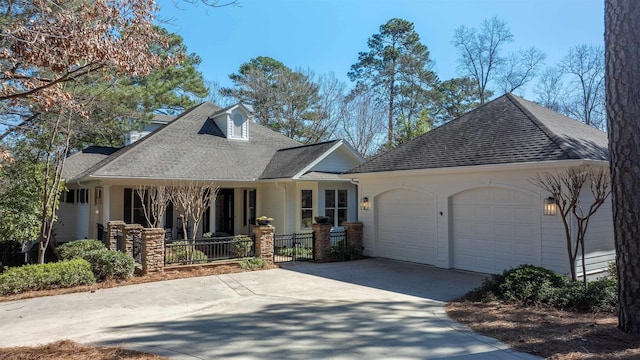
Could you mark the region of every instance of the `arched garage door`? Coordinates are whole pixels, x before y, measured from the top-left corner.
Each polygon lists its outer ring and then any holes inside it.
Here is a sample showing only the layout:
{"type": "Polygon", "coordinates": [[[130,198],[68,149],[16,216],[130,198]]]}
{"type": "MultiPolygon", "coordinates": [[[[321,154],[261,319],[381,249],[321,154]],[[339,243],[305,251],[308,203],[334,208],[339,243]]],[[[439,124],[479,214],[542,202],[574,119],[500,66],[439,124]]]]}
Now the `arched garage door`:
{"type": "Polygon", "coordinates": [[[455,268],[486,273],[498,273],[506,269],[523,264],[540,265],[540,215],[539,200],[536,196],[516,190],[500,188],[483,188],[469,190],[455,195],[452,199],[452,212],[453,264],[455,268]]]}
{"type": "Polygon", "coordinates": [[[435,264],[436,257],[435,218],[435,202],[432,196],[423,192],[407,189],[399,189],[380,194],[375,200],[377,243],[377,256],[399,260],[428,264],[435,264]]]}

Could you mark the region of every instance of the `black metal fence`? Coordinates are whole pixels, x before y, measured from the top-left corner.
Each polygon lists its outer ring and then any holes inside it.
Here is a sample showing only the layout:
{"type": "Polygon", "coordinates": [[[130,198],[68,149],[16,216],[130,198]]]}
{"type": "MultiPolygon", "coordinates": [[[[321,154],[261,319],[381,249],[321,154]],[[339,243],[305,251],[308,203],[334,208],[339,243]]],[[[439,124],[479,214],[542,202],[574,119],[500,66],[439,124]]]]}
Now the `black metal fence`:
{"type": "Polygon", "coordinates": [[[346,231],[344,230],[332,230],[331,233],[330,241],[330,245],[332,248],[338,246],[346,246],[346,231]]]}
{"type": "Polygon", "coordinates": [[[132,235],[131,233],[132,239],[132,255],[136,263],[141,264],[142,264],[142,237],[141,233],[133,233],[132,235]]]}
{"type": "Polygon", "coordinates": [[[241,235],[240,236],[209,238],[204,238],[192,240],[179,240],[173,241],[169,240],[165,240],[165,265],[184,264],[200,264],[220,260],[244,258],[254,256],[255,250],[255,238],[241,235]]]}
{"type": "Polygon", "coordinates": [[[314,248],[314,233],[294,233],[292,234],[274,234],[274,262],[307,261],[314,261],[314,256],[313,250],[314,248]]]}

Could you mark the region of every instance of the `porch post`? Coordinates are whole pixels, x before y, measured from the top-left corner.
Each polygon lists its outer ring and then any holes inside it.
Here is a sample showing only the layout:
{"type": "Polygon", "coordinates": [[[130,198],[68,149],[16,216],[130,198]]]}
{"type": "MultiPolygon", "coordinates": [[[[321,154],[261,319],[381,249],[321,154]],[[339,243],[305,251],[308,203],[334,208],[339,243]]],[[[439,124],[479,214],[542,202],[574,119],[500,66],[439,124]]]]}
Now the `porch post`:
{"type": "Polygon", "coordinates": [[[346,245],[352,247],[356,251],[358,256],[362,256],[363,248],[363,222],[343,222],[343,226],[345,230],[346,236],[346,245]]]}
{"type": "Polygon", "coordinates": [[[314,223],[311,225],[314,235],[314,262],[325,262],[330,260],[331,242],[331,224],[322,224],[314,223]]]}
{"type": "Polygon", "coordinates": [[[123,230],[125,225],[125,221],[109,221],[107,224],[108,248],[115,251],[118,250],[118,237],[123,235],[123,230]]]}
{"type": "Polygon", "coordinates": [[[133,237],[137,235],[140,236],[144,226],[137,224],[128,224],[124,226],[123,232],[123,236],[125,240],[125,249],[122,250],[127,254],[133,256],[133,237]]]}
{"type": "Polygon", "coordinates": [[[110,185],[103,185],[102,196],[102,223],[106,225],[109,221],[110,217],[110,185]]]}
{"type": "Polygon", "coordinates": [[[262,258],[266,265],[274,265],[274,239],[275,227],[270,225],[266,225],[264,226],[254,226],[253,231],[255,238],[255,256],[262,258]]]}
{"type": "Polygon", "coordinates": [[[163,272],[164,270],[164,257],[165,259],[164,250],[165,252],[164,243],[165,230],[160,228],[146,228],[142,230],[142,246],[141,253],[142,271],[145,275],[150,273],[163,272]]]}

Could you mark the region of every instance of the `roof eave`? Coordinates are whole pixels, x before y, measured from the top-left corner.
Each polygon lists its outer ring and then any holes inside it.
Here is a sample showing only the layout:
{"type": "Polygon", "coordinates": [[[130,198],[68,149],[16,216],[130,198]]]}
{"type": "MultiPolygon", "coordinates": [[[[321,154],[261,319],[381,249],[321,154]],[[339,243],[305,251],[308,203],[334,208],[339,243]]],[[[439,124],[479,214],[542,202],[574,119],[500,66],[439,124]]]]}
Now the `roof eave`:
{"type": "Polygon", "coordinates": [[[609,162],[605,160],[574,159],[562,160],[544,161],[513,163],[464,166],[436,168],[418,169],[355,173],[345,173],[338,176],[349,179],[365,177],[396,176],[426,175],[449,174],[488,171],[515,170],[526,169],[542,169],[571,167],[584,165],[603,166],[608,166],[609,162]]]}

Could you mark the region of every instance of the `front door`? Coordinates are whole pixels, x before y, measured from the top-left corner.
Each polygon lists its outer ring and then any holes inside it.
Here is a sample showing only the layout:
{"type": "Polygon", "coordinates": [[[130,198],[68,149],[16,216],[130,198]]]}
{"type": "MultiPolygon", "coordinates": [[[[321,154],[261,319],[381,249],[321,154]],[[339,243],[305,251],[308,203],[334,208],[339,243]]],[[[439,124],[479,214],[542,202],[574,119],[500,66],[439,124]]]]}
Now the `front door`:
{"type": "Polygon", "coordinates": [[[230,235],[234,235],[234,189],[219,189],[216,200],[216,232],[222,232],[230,235]]]}

